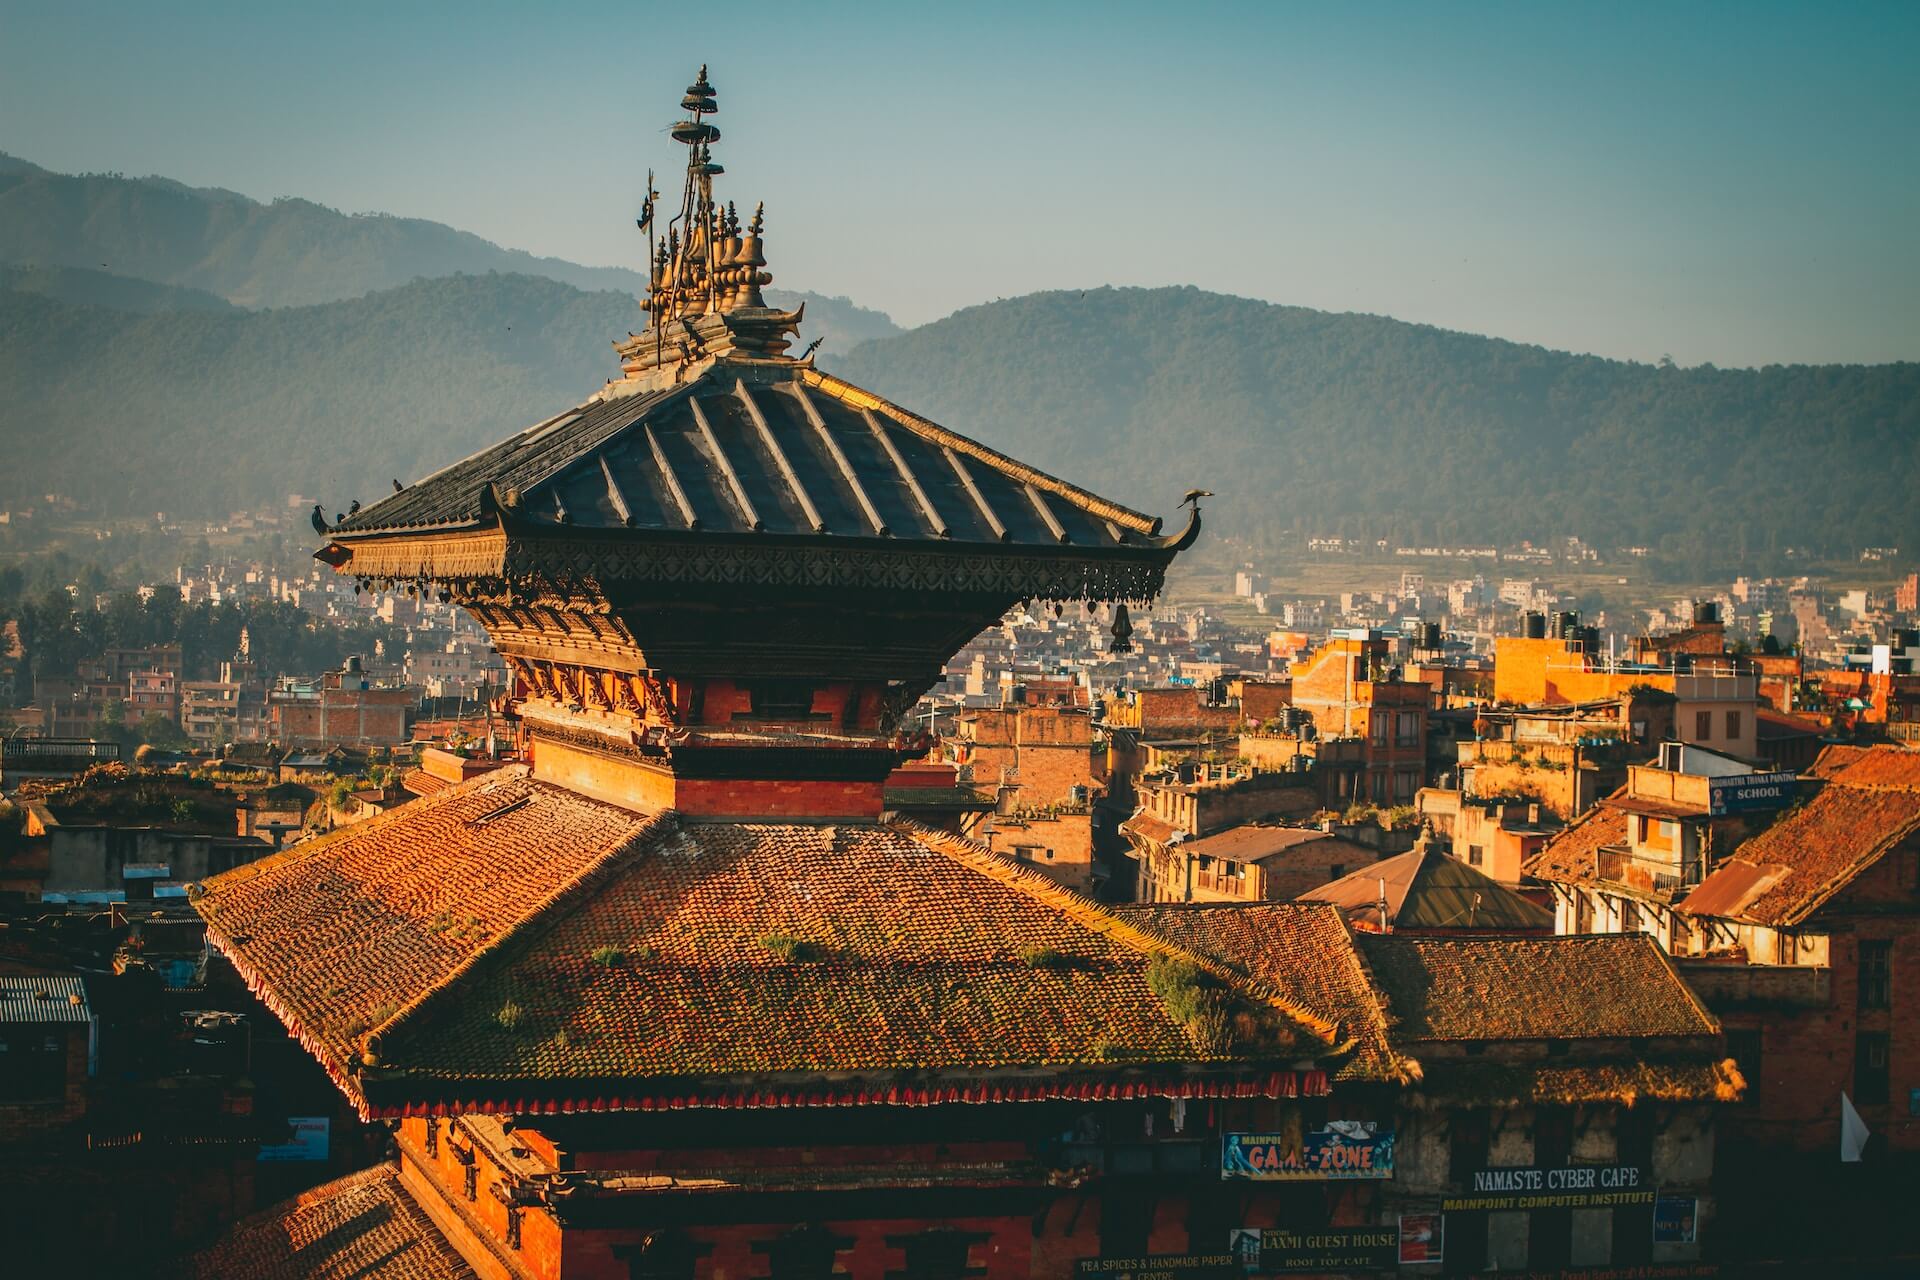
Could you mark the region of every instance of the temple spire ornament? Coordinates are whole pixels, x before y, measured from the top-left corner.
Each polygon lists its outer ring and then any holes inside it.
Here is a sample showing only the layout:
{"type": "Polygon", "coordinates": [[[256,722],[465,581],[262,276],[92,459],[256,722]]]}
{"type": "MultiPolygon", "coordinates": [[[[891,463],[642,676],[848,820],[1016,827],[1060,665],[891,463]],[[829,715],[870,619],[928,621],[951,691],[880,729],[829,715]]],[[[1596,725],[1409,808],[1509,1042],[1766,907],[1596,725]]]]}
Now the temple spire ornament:
{"type": "Polygon", "coordinates": [[[681,101],[686,117],[670,124],[669,135],[689,149],[680,205],[661,234],[651,172],[639,227],[649,235],[651,272],[648,293],[641,306],[650,318],[646,330],[616,345],[627,377],[608,388],[614,395],[680,383],[696,365],[723,358],[786,361],[790,335],[797,329],[805,307],[789,312],[768,306],[761,289],[772,281],[764,249],[764,204],[759,204],[744,234],[734,203],[716,199],[713,180],[726,171],[711,155],[722,134],[709,118],[718,112],[717,95],[704,67],[681,101]]]}

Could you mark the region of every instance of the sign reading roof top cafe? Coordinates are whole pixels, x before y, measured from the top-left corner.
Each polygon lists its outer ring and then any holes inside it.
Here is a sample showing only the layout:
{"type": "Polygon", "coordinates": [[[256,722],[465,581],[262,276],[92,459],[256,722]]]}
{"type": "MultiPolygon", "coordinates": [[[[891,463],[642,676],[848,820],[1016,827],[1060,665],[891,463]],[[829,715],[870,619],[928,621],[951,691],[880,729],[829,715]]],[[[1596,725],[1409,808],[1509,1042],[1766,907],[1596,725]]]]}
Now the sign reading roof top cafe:
{"type": "Polygon", "coordinates": [[[1379,1130],[1370,1122],[1340,1121],[1324,1129],[1295,1135],[1230,1133],[1223,1135],[1222,1179],[1314,1181],[1373,1179],[1388,1179],[1393,1176],[1394,1135],[1391,1130],[1379,1130]]]}

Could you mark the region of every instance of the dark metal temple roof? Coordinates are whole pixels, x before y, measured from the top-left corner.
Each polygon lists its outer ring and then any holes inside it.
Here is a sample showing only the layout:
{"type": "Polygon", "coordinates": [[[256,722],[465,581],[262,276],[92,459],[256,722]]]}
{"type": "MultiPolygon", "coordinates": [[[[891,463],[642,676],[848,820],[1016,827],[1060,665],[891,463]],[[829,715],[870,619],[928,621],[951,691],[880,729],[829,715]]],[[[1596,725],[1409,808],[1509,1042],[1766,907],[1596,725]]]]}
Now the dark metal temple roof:
{"type": "Polygon", "coordinates": [[[594,401],[537,425],[348,517],[332,533],[340,538],[473,525],[489,515],[492,500],[506,502],[518,522],[579,528],[929,540],[997,545],[1144,549],[1164,547],[1157,521],[1046,475],[805,366],[747,369],[721,364],[684,387],[594,401]]]}

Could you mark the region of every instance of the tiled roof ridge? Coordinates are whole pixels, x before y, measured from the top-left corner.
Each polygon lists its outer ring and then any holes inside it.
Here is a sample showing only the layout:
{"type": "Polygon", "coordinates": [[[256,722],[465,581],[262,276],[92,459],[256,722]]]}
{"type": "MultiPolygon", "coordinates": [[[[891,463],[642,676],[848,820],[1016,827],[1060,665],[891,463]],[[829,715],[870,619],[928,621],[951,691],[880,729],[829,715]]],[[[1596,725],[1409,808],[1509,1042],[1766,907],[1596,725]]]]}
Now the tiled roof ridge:
{"type": "Polygon", "coordinates": [[[811,367],[801,366],[797,371],[800,383],[853,406],[878,411],[929,441],[968,455],[1022,481],[1066,499],[1090,513],[1147,535],[1158,535],[1162,522],[1095,494],[1032,467],[979,442],[896,405],[877,394],[811,367]]]}
{"type": "Polygon", "coordinates": [[[1556,883],[1578,883],[1579,877],[1571,875],[1564,878],[1555,874],[1547,861],[1555,846],[1564,842],[1571,844],[1575,832],[1584,828],[1587,824],[1600,818],[1606,806],[1605,801],[1620,798],[1627,789],[1624,784],[1612,793],[1596,802],[1572,822],[1550,836],[1534,854],[1523,863],[1522,870],[1528,876],[1556,883]]]}
{"type": "Polygon", "coordinates": [[[1044,903],[1082,927],[1149,955],[1160,954],[1189,963],[1212,977],[1263,1001],[1328,1044],[1327,1056],[1351,1051],[1353,1037],[1342,1038],[1340,1027],[1323,1016],[1299,1006],[1270,983],[1200,955],[1117,916],[1095,900],[1062,885],[1038,871],[970,840],[896,817],[889,825],[895,830],[973,870],[1044,903]]]}
{"type": "Polygon", "coordinates": [[[380,1066],[380,1046],[398,1032],[407,1030],[439,996],[468,981],[543,934],[573,910],[591,900],[593,891],[626,867],[632,857],[651,846],[658,837],[680,829],[674,810],[664,810],[642,817],[619,838],[528,911],[514,925],[491,938],[434,983],[428,986],[384,1021],[367,1032],[363,1040],[363,1064],[368,1067],[380,1066]]]}
{"type": "MultiPolygon", "coordinates": [[[[1796,909],[1783,914],[1780,923],[1795,925],[1803,922],[1845,888],[1864,871],[1920,829],[1920,811],[1904,822],[1891,828],[1889,833],[1876,840],[1867,851],[1830,877],[1810,896],[1804,899],[1796,909]]],[[[1843,787],[1848,790],[1869,791],[1884,794],[1915,794],[1915,788],[1877,787],[1843,787]]]]}
{"type": "Polygon", "coordinates": [[[378,834],[396,823],[415,821],[422,812],[451,804],[474,792],[530,778],[530,765],[514,764],[481,774],[353,824],[298,843],[248,863],[241,864],[199,883],[202,893],[193,897],[198,913],[212,923],[210,913],[216,910],[218,889],[243,884],[267,872],[306,859],[316,853],[378,834]]]}
{"type": "Polygon", "coordinates": [[[1378,1021],[1377,1026],[1381,1041],[1385,1047],[1397,1082],[1409,1085],[1419,1083],[1424,1077],[1424,1068],[1417,1058],[1401,1052],[1392,1034],[1399,1021],[1393,1011],[1390,993],[1374,972],[1345,914],[1331,904],[1325,904],[1332,912],[1347,943],[1346,950],[1357,967],[1364,985],[1372,997],[1372,1011],[1378,1021]]]}
{"type": "MultiPolygon", "coordinates": [[[[1445,938],[1426,935],[1376,935],[1384,944],[1408,946],[1418,951],[1437,950],[1472,950],[1490,940],[1571,949],[1582,946],[1610,949],[1629,949],[1650,952],[1703,1024],[1698,1034],[1719,1035],[1723,1030],[1721,1024],[1679,972],[1671,956],[1651,936],[1640,933],[1583,933],[1550,935],[1524,934],[1503,935],[1495,939],[1480,937],[1445,938]]],[[[1429,1040],[1450,1040],[1454,1037],[1420,1037],[1429,1040]]]]}

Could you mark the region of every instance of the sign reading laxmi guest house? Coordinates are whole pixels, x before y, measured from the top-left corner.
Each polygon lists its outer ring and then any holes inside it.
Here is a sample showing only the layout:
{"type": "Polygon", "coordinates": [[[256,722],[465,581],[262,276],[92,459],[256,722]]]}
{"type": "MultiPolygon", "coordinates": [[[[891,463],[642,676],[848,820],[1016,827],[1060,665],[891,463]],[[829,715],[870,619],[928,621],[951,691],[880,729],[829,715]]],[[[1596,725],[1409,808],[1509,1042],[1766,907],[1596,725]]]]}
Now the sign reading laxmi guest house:
{"type": "Polygon", "coordinates": [[[1394,1171],[1394,1132],[1376,1130],[1372,1123],[1342,1122],[1337,1126],[1296,1135],[1227,1133],[1223,1136],[1222,1179],[1313,1181],[1372,1179],[1391,1179],[1394,1171]]]}
{"type": "Polygon", "coordinates": [[[1497,1168],[1474,1172],[1472,1192],[1448,1195],[1441,1206],[1445,1212],[1526,1210],[1549,1208],[1593,1208],[1654,1204],[1657,1190],[1647,1172],[1634,1166],[1568,1166],[1547,1168],[1497,1168]]]}

